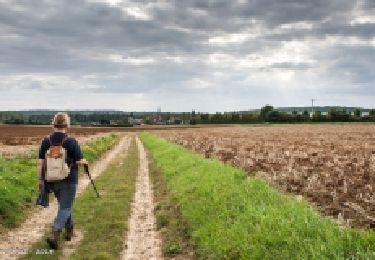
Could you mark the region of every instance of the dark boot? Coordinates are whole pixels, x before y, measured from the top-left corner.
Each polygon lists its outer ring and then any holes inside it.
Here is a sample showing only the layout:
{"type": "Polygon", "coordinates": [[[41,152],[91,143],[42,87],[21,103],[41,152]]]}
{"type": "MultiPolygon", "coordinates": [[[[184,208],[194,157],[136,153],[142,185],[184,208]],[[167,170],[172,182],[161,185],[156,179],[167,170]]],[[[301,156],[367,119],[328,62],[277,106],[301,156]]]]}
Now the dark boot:
{"type": "Polygon", "coordinates": [[[65,232],[66,230],[65,235],[65,237],[64,237],[66,241],[71,241],[71,240],[73,236],[73,225],[69,226],[71,227],[65,227],[65,232]]]}
{"type": "Polygon", "coordinates": [[[50,248],[56,250],[58,249],[59,240],[60,236],[61,230],[55,230],[53,229],[51,234],[50,235],[47,239],[47,242],[50,248]]]}

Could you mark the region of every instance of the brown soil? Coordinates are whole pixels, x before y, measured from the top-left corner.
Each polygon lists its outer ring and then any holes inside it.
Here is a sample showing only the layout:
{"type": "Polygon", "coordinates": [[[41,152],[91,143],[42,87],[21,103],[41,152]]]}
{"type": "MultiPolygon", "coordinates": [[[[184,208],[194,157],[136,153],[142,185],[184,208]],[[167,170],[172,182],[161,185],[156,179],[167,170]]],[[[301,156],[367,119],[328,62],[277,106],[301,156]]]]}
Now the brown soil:
{"type": "Polygon", "coordinates": [[[339,220],[347,225],[374,228],[375,224],[375,125],[295,125],[293,126],[258,127],[240,127],[175,131],[159,131],[157,134],[171,141],[202,154],[207,158],[216,158],[233,165],[243,168],[251,175],[261,176],[284,191],[302,195],[313,203],[325,214],[339,220]]]}
{"type": "MultiPolygon", "coordinates": [[[[0,125],[0,155],[7,156],[11,156],[17,154],[29,152],[32,149],[37,149],[40,142],[46,135],[50,134],[52,130],[52,126],[42,126],[20,125],[0,125]]],[[[136,132],[150,130],[179,129],[185,129],[193,127],[197,128],[206,127],[212,127],[210,126],[193,126],[185,125],[177,126],[171,125],[169,126],[161,125],[155,126],[120,127],[84,127],[72,126],[67,133],[81,141],[92,138],[92,136],[103,135],[114,132],[136,132]]]]}
{"type": "MultiPolygon", "coordinates": [[[[0,155],[5,156],[12,156],[18,154],[24,154],[29,152],[32,150],[36,150],[38,149],[42,139],[42,137],[19,137],[21,138],[16,137],[12,137],[12,139],[6,139],[3,143],[2,145],[0,142],[0,155]],[[14,140],[14,143],[13,141],[9,143],[8,140],[14,140]]],[[[79,142],[80,144],[84,144],[92,141],[97,138],[109,135],[109,133],[98,133],[90,135],[84,134],[86,135],[80,135],[76,136],[72,135],[71,136],[76,138],[79,142]]]]}
{"type": "MultiPolygon", "coordinates": [[[[39,142],[41,138],[49,134],[52,130],[52,126],[43,126],[21,125],[6,125],[0,124],[0,143],[10,145],[29,144],[32,142],[39,142]]],[[[143,125],[145,126],[123,127],[87,127],[73,126],[69,128],[69,134],[76,136],[89,135],[93,135],[98,133],[121,132],[137,132],[153,130],[183,129],[192,128],[209,128],[214,126],[212,125],[193,125],[195,126],[187,125],[143,125]]],[[[220,126],[224,127],[227,125],[222,125],[220,126]]]]}

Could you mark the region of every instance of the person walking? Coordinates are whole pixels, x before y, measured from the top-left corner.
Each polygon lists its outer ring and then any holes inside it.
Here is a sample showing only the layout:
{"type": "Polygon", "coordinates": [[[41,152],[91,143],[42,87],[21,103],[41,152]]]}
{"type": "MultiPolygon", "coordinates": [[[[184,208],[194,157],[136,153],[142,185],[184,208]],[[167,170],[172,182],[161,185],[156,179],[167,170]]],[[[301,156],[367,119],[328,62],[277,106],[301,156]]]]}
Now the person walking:
{"type": "Polygon", "coordinates": [[[70,117],[65,113],[58,112],[54,117],[52,121],[53,129],[53,133],[43,139],[39,151],[38,171],[39,175],[39,191],[49,191],[53,192],[58,202],[58,209],[57,214],[52,225],[52,231],[50,235],[47,239],[47,243],[51,249],[58,249],[60,236],[63,228],[65,228],[65,240],[70,241],[73,235],[73,223],[72,210],[77,188],[78,180],[78,166],[87,164],[87,162],[83,157],[78,141],[74,138],[68,136],[67,132],[70,125],[70,117]]]}

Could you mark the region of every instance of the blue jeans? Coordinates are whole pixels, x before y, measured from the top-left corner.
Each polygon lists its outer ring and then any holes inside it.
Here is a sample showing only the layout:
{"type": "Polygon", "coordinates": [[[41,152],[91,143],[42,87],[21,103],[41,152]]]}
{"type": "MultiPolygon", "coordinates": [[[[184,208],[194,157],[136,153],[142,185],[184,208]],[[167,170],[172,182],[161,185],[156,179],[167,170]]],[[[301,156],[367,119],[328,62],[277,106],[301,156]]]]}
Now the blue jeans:
{"type": "Polygon", "coordinates": [[[60,182],[52,183],[51,187],[58,201],[58,212],[53,224],[53,229],[60,230],[65,227],[70,227],[73,225],[72,212],[73,203],[74,201],[77,188],[77,184],[65,182],[64,180],[60,182]]]}

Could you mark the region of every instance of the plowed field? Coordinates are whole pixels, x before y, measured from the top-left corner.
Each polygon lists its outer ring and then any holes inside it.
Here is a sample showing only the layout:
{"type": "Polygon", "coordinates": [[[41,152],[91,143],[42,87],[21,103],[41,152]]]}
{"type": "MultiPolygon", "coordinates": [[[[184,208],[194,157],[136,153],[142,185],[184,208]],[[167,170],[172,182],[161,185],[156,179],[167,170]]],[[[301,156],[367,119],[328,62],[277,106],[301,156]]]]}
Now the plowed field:
{"type": "MultiPolygon", "coordinates": [[[[11,155],[26,152],[31,149],[35,149],[43,137],[52,132],[52,126],[42,126],[20,125],[0,125],[0,155],[11,155]]],[[[194,128],[203,127],[211,127],[206,125],[197,126],[181,125],[176,126],[172,125],[167,126],[163,125],[156,125],[152,126],[122,127],[85,127],[73,126],[68,130],[68,134],[78,139],[81,144],[91,140],[94,136],[97,137],[106,133],[113,132],[135,132],[148,130],[179,129],[194,127],[194,128]]]]}
{"type": "MultiPolygon", "coordinates": [[[[22,126],[0,125],[0,155],[10,155],[17,154],[30,151],[31,149],[35,149],[41,143],[41,139],[52,132],[51,126],[22,126]]],[[[107,132],[117,130],[114,128],[109,129],[105,128],[92,128],[74,127],[69,129],[68,134],[75,137],[82,143],[88,142],[94,138],[105,135],[107,132]]]]}
{"type": "Polygon", "coordinates": [[[301,195],[309,200],[325,214],[334,218],[344,225],[375,228],[375,125],[297,125],[295,126],[256,127],[243,127],[192,129],[176,131],[156,131],[158,135],[178,144],[202,154],[209,158],[213,157],[244,169],[251,175],[261,176],[283,191],[301,195]]]}

